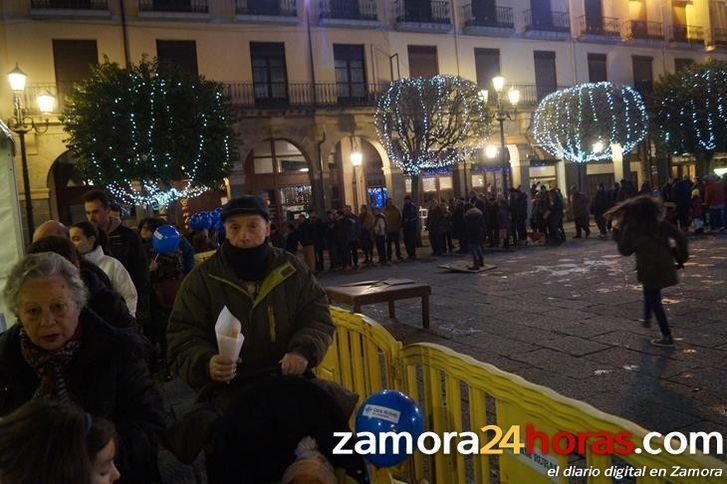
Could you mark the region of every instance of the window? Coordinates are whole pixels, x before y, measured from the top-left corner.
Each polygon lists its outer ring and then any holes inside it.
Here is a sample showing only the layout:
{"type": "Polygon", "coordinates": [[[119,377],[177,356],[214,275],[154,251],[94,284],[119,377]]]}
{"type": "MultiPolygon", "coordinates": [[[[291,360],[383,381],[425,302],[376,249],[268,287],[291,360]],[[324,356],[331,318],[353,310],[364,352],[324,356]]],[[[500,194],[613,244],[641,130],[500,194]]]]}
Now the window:
{"type": "Polygon", "coordinates": [[[534,51],[534,62],[536,85],[537,96],[539,100],[557,89],[557,81],[555,61],[555,52],[549,51],[534,51]]]}
{"type": "Polygon", "coordinates": [[[603,30],[603,9],[601,0],[585,0],[585,11],[586,27],[588,32],[598,33],[603,30]]]}
{"type": "Polygon", "coordinates": [[[472,16],[478,25],[497,25],[496,5],[494,0],[472,0],[471,6],[472,10],[472,16]]]}
{"type": "Polygon", "coordinates": [[[161,69],[171,66],[175,67],[191,75],[198,76],[198,69],[196,47],[196,41],[161,40],[157,40],[157,55],[159,63],[161,69]]]}
{"type": "Polygon", "coordinates": [[[589,82],[596,82],[607,81],[607,54],[596,54],[588,53],[588,64],[589,82]]]}
{"type": "Polygon", "coordinates": [[[284,49],[284,43],[279,43],[250,42],[250,47],[253,76],[254,93],[256,104],[287,104],[287,79],[284,49]]]}
{"type": "Polygon", "coordinates": [[[479,87],[486,89],[492,89],[492,78],[500,74],[500,53],[498,49],[493,49],[475,48],[475,60],[477,80],[479,87]]]}
{"type": "Polygon", "coordinates": [[[365,98],[366,94],[366,78],[364,58],[364,49],[363,45],[334,44],[333,48],[337,88],[337,95],[339,99],[358,99],[365,98]]]}
{"type": "Polygon", "coordinates": [[[436,46],[420,46],[408,45],[409,68],[410,76],[413,77],[431,77],[438,74],[437,50],[436,46]]]}
{"type": "Polygon", "coordinates": [[[653,58],[645,56],[632,56],[634,86],[641,94],[651,92],[653,85],[653,75],[652,64],[653,58]]]}
{"type": "Polygon", "coordinates": [[[59,104],[59,108],[63,109],[64,97],[71,92],[73,84],[89,77],[91,72],[91,67],[98,64],[97,44],[95,40],[63,40],[53,39],[53,48],[54,64],[57,88],[57,97],[59,104]]]}
{"type": "Polygon", "coordinates": [[[695,63],[694,59],[686,58],[675,58],[674,60],[675,68],[675,72],[680,72],[687,69],[692,65],[695,63]]]}

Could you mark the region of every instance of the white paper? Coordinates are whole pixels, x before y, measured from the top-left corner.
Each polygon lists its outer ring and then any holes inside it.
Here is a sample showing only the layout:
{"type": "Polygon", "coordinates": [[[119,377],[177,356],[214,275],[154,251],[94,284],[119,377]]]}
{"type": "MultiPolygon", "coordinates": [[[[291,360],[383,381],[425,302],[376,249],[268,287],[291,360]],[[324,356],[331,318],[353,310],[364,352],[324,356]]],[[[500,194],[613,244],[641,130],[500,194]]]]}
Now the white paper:
{"type": "Polygon", "coordinates": [[[219,315],[215,327],[216,337],[218,345],[219,355],[232,361],[237,361],[244,341],[244,337],[241,332],[241,323],[229,310],[225,305],[219,315]]]}

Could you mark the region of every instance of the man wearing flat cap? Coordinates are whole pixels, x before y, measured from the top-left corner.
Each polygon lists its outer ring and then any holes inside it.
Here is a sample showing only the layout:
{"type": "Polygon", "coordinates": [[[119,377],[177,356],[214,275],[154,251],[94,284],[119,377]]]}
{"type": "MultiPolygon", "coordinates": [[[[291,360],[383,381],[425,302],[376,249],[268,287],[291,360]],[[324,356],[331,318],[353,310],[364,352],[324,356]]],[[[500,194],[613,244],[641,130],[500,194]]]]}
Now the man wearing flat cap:
{"type": "Polygon", "coordinates": [[[230,382],[240,373],[240,377],[279,365],[284,375],[300,375],[319,364],[332,340],[333,328],[326,293],[306,267],[294,256],[269,244],[270,222],[265,200],[255,196],[243,196],[232,200],[224,206],[220,217],[225,227],[226,239],[217,253],[194,269],[186,278],[178,293],[170,319],[167,334],[171,369],[196,390],[211,382],[230,382]],[[219,356],[214,326],[224,306],[241,322],[244,340],[239,361],[233,361],[219,356]]]}

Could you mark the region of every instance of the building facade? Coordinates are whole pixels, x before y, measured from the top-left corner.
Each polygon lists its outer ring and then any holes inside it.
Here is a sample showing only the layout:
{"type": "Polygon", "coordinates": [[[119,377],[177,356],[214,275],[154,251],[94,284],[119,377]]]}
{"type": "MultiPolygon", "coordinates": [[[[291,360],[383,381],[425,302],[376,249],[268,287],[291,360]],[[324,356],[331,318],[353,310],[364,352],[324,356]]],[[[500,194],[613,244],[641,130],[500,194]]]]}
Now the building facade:
{"type": "MultiPolygon", "coordinates": [[[[390,81],[403,77],[453,73],[472,80],[492,92],[491,79],[498,72],[522,93],[519,108],[505,123],[507,154],[513,169],[513,184],[526,187],[535,181],[567,188],[573,179],[573,168],[533,145],[527,133],[537,101],[557,88],[584,82],[607,80],[648,92],[659,76],[711,58],[727,59],[727,2],[711,0],[102,0],[3,0],[0,6],[0,71],[9,72],[17,63],[29,77],[24,96],[28,113],[40,119],[34,108],[34,96],[45,90],[58,97],[56,112],[62,108],[62,96],[105,57],[122,65],[148,55],[224,83],[240,118],[236,128],[240,157],[228,181],[229,194],[260,193],[268,199],[278,218],[288,218],[312,205],[320,209],[379,202],[384,197],[392,197],[398,205],[411,184],[391,162],[376,136],[372,118],[377,99],[390,81]],[[362,167],[354,169],[349,158],[353,151],[363,153],[362,167]]],[[[30,183],[36,223],[52,217],[67,221],[83,218],[79,195],[85,190],[74,169],[57,116],[52,115],[48,132],[27,136],[30,183]]],[[[625,159],[587,165],[589,185],[632,177],[636,183],[694,172],[688,158],[671,160],[669,165],[654,161],[654,152],[647,146],[625,159]]],[[[479,161],[454,167],[450,173],[426,173],[421,182],[425,200],[463,195],[470,189],[500,188],[499,155],[492,160],[483,155],[479,161]]],[[[12,92],[4,81],[0,85],[0,116],[6,120],[12,113],[12,92]]],[[[497,127],[491,143],[500,144],[497,127]]]]}

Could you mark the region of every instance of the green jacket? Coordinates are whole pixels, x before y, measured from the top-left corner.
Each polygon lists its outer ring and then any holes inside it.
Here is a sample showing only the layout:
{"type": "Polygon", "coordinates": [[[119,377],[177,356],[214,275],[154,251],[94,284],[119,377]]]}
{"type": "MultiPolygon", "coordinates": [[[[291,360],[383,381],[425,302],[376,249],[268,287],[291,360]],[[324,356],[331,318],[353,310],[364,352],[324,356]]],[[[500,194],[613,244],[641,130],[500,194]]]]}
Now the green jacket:
{"type": "Polygon", "coordinates": [[[214,328],[219,314],[225,305],[240,320],[244,337],[239,372],[243,373],[273,366],[288,352],[296,352],[307,358],[310,369],[319,364],[332,340],[334,328],[330,314],[327,295],[314,277],[296,257],[280,249],[270,247],[267,272],[255,299],[245,290],[243,281],[239,279],[223,255],[224,248],[197,267],[186,277],[178,292],[167,330],[168,353],[171,369],[191,386],[198,389],[211,382],[208,367],[210,358],[218,352],[214,328]]]}

